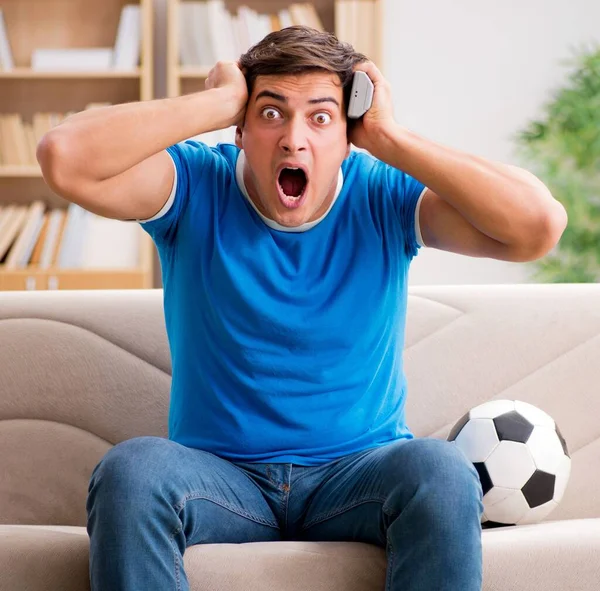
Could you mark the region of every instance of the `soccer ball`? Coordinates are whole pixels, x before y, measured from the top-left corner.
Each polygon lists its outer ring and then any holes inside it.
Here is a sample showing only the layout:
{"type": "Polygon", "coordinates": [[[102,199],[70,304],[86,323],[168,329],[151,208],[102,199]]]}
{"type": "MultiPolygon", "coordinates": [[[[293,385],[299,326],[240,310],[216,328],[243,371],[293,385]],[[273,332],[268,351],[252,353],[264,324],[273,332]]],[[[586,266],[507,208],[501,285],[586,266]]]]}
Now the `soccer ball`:
{"type": "Polygon", "coordinates": [[[539,522],[550,514],[561,502],[570,474],[571,462],[566,443],[555,422],[547,413],[532,405],[521,401],[505,400],[497,400],[484,403],[472,409],[455,424],[448,436],[465,454],[477,470],[482,485],[484,510],[482,520],[483,528],[539,522]]]}

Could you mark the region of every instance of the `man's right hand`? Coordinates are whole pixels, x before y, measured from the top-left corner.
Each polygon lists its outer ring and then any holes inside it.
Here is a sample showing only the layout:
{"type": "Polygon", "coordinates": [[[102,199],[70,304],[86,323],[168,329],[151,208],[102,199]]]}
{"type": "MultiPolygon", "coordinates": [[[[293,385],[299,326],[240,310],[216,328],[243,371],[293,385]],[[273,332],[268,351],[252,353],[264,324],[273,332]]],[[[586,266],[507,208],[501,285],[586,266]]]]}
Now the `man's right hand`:
{"type": "Polygon", "coordinates": [[[234,125],[241,125],[244,119],[248,98],[248,90],[246,80],[244,74],[236,62],[219,61],[210,71],[205,82],[205,86],[206,90],[215,89],[219,89],[226,93],[224,103],[228,112],[227,118],[228,123],[227,127],[234,125]]]}
{"type": "Polygon", "coordinates": [[[203,133],[243,124],[248,96],[246,78],[236,62],[219,62],[211,71],[206,82],[207,91],[193,93],[179,97],[120,104],[76,113],[45,134],[38,147],[36,153],[45,180],[55,193],[99,215],[124,219],[147,219],[160,210],[168,198],[173,186],[174,176],[173,162],[166,150],[171,145],[203,133]]]}

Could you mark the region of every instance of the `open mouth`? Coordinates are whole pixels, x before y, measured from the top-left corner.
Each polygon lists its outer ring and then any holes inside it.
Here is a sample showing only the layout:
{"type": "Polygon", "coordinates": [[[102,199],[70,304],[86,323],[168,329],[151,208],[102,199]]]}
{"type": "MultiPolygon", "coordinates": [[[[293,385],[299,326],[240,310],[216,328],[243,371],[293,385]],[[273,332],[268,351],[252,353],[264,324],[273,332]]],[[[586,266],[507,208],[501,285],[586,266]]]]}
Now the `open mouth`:
{"type": "Polygon", "coordinates": [[[305,172],[301,168],[291,167],[285,167],[280,171],[277,182],[278,192],[281,201],[284,206],[291,209],[296,208],[300,206],[306,193],[306,189],[308,185],[308,180],[305,172]]]}

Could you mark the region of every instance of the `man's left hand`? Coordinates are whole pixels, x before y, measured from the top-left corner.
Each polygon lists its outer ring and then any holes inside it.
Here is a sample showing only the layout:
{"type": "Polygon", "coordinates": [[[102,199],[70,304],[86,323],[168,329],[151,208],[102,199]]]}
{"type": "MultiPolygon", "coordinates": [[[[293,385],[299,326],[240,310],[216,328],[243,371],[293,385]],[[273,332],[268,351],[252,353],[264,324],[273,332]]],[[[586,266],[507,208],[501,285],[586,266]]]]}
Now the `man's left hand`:
{"type": "Polygon", "coordinates": [[[368,75],[374,85],[374,93],[371,107],[362,118],[356,121],[350,136],[350,140],[356,147],[365,149],[373,153],[383,130],[395,124],[393,113],[393,107],[391,86],[377,67],[373,62],[368,61],[355,65],[354,71],[361,70],[368,75]]]}

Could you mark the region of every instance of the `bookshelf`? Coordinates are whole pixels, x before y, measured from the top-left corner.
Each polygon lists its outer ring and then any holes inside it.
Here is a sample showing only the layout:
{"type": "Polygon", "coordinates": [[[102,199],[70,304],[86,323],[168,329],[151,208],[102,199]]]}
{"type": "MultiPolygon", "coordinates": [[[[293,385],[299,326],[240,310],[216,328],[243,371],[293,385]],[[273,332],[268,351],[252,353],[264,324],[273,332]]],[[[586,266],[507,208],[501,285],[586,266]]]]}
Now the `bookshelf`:
{"type": "Polygon", "coordinates": [[[49,72],[43,71],[36,71],[26,67],[16,67],[9,71],[0,71],[0,79],[11,79],[16,80],[39,79],[53,80],[66,79],[140,79],[142,74],[140,68],[136,68],[130,71],[98,72],[92,71],[75,72],[69,71],[53,71],[49,72]]]}
{"type": "MultiPolygon", "coordinates": [[[[66,115],[100,104],[116,104],[153,98],[153,4],[152,0],[31,0],[1,0],[0,10],[12,63],[8,64],[3,56],[0,29],[0,240],[7,227],[7,210],[22,206],[33,209],[33,202],[42,201],[46,217],[54,210],[63,210],[65,227],[70,204],[52,192],[44,181],[34,154],[43,126],[36,128],[33,122],[40,114],[53,114],[49,127],[56,124],[66,115]],[[19,115],[23,128],[31,126],[26,159],[16,157],[18,139],[12,134],[9,141],[5,120],[12,115],[19,115]],[[91,59],[86,61],[92,54],[103,59],[103,63],[91,59]]],[[[41,266],[30,261],[17,266],[8,263],[10,250],[0,251],[0,290],[47,289],[90,289],[153,288],[154,246],[149,236],[136,225],[134,238],[135,255],[130,266],[84,265],[70,266],[59,258],[60,242],[56,244],[51,263],[41,266]]],[[[43,239],[41,220],[37,226],[39,234],[33,233],[30,246],[43,239]]],[[[18,233],[11,247],[17,244],[18,233]]]]}
{"type": "MultiPolygon", "coordinates": [[[[213,63],[221,59],[236,59],[247,47],[242,41],[232,52],[220,51],[224,44],[217,38],[226,30],[233,31],[234,37],[240,33],[239,24],[234,24],[232,29],[223,26],[223,21],[215,22],[213,18],[223,7],[231,17],[240,18],[240,7],[246,6],[263,16],[270,15],[271,29],[281,25],[280,10],[290,11],[295,6],[309,4],[313,6],[324,29],[335,33],[342,40],[352,43],[356,50],[364,53],[383,70],[383,31],[382,12],[384,0],[318,0],[308,3],[285,0],[212,0],[208,17],[190,18],[187,6],[194,4],[209,4],[200,0],[168,0],[167,27],[167,95],[173,97],[204,90],[204,83],[213,63]],[[190,22],[198,23],[204,20],[208,27],[205,36],[209,38],[209,48],[201,45],[197,50],[194,58],[194,52],[188,45],[190,36],[197,38],[202,37],[186,29],[190,22]],[[205,64],[194,63],[202,53],[210,56],[205,64]],[[221,55],[217,60],[214,55],[221,55]]],[[[298,11],[292,16],[293,24],[309,24],[298,11]]],[[[250,34],[250,41],[255,34],[255,41],[262,36],[255,28],[250,34]]],[[[248,27],[248,17],[241,15],[242,22],[248,27]]],[[[269,26],[260,29],[265,34],[269,32],[269,26]]],[[[249,40],[244,31],[244,41],[249,40]]]]}

